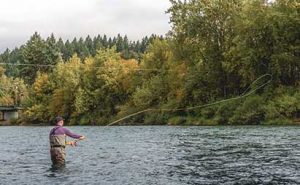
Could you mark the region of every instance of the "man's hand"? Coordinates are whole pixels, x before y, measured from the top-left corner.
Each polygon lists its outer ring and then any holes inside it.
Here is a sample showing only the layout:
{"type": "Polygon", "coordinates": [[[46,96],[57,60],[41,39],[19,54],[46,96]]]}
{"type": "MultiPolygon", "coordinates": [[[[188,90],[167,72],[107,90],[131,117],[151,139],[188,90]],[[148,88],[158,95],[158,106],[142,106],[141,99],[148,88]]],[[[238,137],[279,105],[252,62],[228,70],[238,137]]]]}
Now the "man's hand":
{"type": "Polygon", "coordinates": [[[77,145],[76,141],[72,141],[71,144],[72,147],[76,147],[77,145]]]}
{"type": "Polygon", "coordinates": [[[73,147],[77,146],[76,141],[69,141],[65,143],[67,144],[65,145],[71,145],[73,147]]]}
{"type": "Polygon", "coordinates": [[[83,140],[86,139],[85,136],[81,136],[79,139],[79,140],[83,140]]]}

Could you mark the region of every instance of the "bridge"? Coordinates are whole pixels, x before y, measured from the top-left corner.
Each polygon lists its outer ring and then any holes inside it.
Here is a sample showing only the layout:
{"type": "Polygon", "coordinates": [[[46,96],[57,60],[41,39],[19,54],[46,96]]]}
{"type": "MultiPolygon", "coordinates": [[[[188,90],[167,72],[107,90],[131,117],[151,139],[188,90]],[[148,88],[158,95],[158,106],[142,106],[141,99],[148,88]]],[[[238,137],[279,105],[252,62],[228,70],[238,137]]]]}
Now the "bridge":
{"type": "Polygon", "coordinates": [[[17,119],[19,116],[18,111],[22,109],[22,108],[15,106],[0,106],[0,111],[2,115],[0,118],[0,121],[8,121],[12,119],[17,119]]]}

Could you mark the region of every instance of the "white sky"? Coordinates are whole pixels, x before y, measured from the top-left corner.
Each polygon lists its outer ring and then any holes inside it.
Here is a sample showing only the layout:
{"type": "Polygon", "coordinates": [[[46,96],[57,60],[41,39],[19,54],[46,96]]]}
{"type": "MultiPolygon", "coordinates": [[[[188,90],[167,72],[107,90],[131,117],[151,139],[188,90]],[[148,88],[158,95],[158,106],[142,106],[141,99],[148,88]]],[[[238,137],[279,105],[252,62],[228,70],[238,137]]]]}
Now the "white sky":
{"type": "Polygon", "coordinates": [[[62,37],[64,40],[82,36],[84,38],[88,35],[94,36],[98,34],[111,36],[115,36],[119,33],[123,35],[127,34],[130,40],[136,40],[153,33],[163,35],[167,33],[170,29],[169,22],[169,15],[165,14],[170,5],[169,0],[0,0],[0,52],[7,48],[13,49],[15,47],[25,43],[34,32],[38,31],[44,39],[52,33],[57,37],[62,37]]]}

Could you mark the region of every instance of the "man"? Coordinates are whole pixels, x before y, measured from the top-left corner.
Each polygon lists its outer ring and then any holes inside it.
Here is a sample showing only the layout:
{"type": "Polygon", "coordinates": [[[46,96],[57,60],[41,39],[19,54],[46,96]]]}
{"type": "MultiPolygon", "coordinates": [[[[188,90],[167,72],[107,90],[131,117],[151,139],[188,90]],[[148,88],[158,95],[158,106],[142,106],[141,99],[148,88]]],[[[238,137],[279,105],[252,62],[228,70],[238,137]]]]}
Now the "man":
{"type": "Polygon", "coordinates": [[[55,120],[55,126],[50,132],[49,138],[50,142],[50,153],[53,166],[57,167],[64,166],[65,164],[65,158],[66,154],[65,153],[65,149],[66,145],[71,145],[72,147],[76,146],[76,140],[67,142],[66,140],[66,136],[68,136],[75,139],[82,140],[86,138],[84,136],[75,134],[71,132],[66,128],[63,127],[64,123],[64,121],[62,117],[58,116],[55,120]]]}

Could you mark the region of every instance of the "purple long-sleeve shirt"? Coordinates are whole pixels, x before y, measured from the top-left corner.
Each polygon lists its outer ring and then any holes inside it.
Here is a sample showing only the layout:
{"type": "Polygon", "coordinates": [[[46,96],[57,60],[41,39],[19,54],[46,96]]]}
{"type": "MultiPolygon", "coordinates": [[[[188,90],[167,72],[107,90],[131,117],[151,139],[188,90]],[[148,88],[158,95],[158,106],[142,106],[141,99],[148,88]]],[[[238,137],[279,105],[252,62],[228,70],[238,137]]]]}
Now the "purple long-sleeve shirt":
{"type": "Polygon", "coordinates": [[[76,139],[78,139],[82,136],[77,134],[71,132],[71,131],[64,127],[60,126],[58,126],[54,127],[50,132],[50,135],[63,135],[65,134],[70,137],[76,139]]]}

